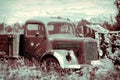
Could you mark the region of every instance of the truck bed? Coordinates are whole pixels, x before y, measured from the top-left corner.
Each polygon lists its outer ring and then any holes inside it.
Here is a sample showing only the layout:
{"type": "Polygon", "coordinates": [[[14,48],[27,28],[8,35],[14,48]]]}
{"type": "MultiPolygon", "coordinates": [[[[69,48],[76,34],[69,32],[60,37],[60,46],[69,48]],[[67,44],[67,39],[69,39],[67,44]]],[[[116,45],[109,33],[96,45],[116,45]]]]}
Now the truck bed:
{"type": "Polygon", "coordinates": [[[19,35],[11,34],[0,34],[0,53],[1,55],[4,54],[8,55],[10,57],[18,56],[19,48],[19,35]]]}
{"type": "Polygon", "coordinates": [[[5,34],[0,34],[0,52],[3,53],[9,54],[9,46],[7,46],[11,43],[10,42],[9,36],[11,35],[5,34]]]}

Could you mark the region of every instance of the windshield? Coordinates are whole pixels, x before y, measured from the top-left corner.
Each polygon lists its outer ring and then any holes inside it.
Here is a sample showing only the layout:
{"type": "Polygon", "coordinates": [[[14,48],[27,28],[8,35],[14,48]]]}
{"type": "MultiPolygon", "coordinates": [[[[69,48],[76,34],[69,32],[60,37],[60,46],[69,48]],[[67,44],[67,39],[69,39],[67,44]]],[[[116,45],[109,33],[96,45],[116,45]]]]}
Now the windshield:
{"type": "Polygon", "coordinates": [[[72,24],[64,22],[49,22],[47,25],[47,29],[50,35],[55,34],[67,34],[74,35],[74,30],[72,24]]]}

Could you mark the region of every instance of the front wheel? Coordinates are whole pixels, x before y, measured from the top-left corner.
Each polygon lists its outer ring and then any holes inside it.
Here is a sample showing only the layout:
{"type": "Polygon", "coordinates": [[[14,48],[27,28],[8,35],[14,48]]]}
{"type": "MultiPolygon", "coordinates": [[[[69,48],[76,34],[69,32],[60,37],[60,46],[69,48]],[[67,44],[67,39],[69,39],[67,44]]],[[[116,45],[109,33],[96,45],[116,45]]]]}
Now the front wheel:
{"type": "Polygon", "coordinates": [[[54,58],[52,57],[48,58],[45,58],[42,62],[42,66],[41,66],[43,71],[47,72],[54,71],[58,73],[59,73],[60,69],[61,70],[59,62],[54,58]]]}

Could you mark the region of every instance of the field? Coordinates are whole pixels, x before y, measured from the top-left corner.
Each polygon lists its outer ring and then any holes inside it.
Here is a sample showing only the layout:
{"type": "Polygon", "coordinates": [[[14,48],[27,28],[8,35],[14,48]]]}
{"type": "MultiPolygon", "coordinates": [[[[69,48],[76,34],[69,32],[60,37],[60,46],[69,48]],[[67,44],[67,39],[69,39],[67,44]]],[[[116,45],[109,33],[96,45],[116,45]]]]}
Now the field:
{"type": "Polygon", "coordinates": [[[101,65],[91,66],[87,66],[82,69],[78,71],[74,71],[74,73],[72,70],[67,73],[62,72],[60,73],[59,74],[53,71],[47,72],[43,72],[42,68],[40,67],[38,62],[37,61],[33,59],[33,61],[30,61],[24,58],[14,59],[8,59],[10,58],[6,59],[0,58],[0,80],[120,80],[120,70],[116,70],[115,67],[114,67],[112,62],[108,59],[101,60],[101,65]]]}

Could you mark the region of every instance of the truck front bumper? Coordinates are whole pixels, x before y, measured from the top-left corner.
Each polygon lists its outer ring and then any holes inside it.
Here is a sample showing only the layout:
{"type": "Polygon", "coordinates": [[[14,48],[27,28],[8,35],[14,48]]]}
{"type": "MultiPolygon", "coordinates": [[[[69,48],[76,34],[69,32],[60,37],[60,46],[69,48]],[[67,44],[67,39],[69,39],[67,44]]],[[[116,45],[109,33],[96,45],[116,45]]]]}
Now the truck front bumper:
{"type": "Polygon", "coordinates": [[[68,68],[66,69],[80,69],[87,66],[91,66],[88,64],[80,64],[76,65],[66,65],[65,64],[64,69],[68,68]]]}
{"type": "Polygon", "coordinates": [[[61,68],[66,69],[66,68],[69,69],[79,69],[84,67],[88,67],[92,65],[93,66],[97,66],[102,64],[100,60],[93,60],[93,62],[92,60],[90,64],[79,64],[69,65],[65,65],[61,68]]]}

